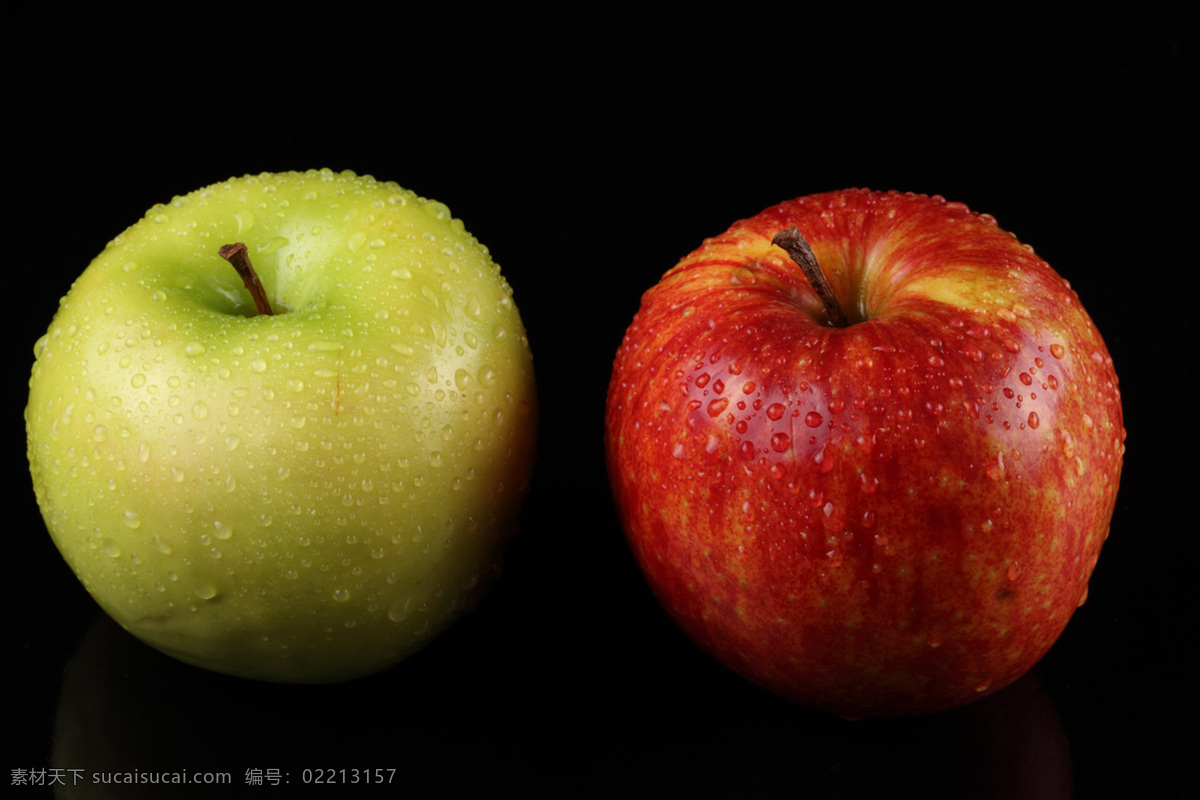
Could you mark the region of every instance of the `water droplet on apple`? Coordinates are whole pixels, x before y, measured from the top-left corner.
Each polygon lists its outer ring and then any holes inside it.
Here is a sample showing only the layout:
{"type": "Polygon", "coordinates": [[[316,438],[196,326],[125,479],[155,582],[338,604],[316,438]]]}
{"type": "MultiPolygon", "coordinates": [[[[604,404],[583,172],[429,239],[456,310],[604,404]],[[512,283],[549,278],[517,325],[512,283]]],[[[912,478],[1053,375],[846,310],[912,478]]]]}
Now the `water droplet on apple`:
{"type": "Polygon", "coordinates": [[[256,358],[250,362],[250,368],[252,372],[260,374],[266,371],[267,367],[267,364],[265,360],[261,358],[256,358]]]}
{"type": "Polygon", "coordinates": [[[1063,345],[1055,343],[1050,346],[1050,351],[1052,356],[1057,359],[1062,359],[1065,354],[1065,349],[1063,345]]]}
{"type": "Polygon", "coordinates": [[[423,204],[423,208],[425,212],[435,219],[448,219],[452,216],[449,209],[445,204],[432,200],[425,200],[423,204]]]}
{"type": "Polygon", "coordinates": [[[132,529],[138,529],[141,525],[141,520],[140,516],[136,511],[126,510],[123,515],[123,520],[126,526],[132,529]]]}
{"type": "Polygon", "coordinates": [[[140,388],[145,385],[146,381],[145,375],[141,373],[137,373],[131,377],[130,383],[133,388],[140,388]]]}
{"type": "Polygon", "coordinates": [[[785,413],[786,409],[784,405],[780,403],[774,403],[767,407],[766,413],[769,419],[773,421],[776,421],[782,418],[785,413]]]}
{"type": "Polygon", "coordinates": [[[350,595],[347,589],[341,588],[333,590],[332,597],[337,602],[345,602],[349,600],[350,595]]]}
{"type": "Polygon", "coordinates": [[[819,427],[823,422],[823,418],[821,414],[815,411],[812,411],[805,415],[804,421],[807,426],[813,428],[819,427]]]}
{"type": "Polygon", "coordinates": [[[231,538],[233,534],[233,530],[232,526],[220,521],[214,522],[215,535],[218,540],[227,540],[231,538]]]}
{"type": "Polygon", "coordinates": [[[771,447],[776,452],[785,452],[790,446],[790,438],[787,434],[781,433],[775,433],[771,439],[771,447]]]}
{"type": "Polygon", "coordinates": [[[988,478],[994,481],[998,481],[1004,478],[1006,469],[1004,464],[1003,455],[998,453],[995,463],[991,464],[986,467],[985,472],[988,478]]]}
{"type": "Polygon", "coordinates": [[[191,413],[193,418],[197,420],[204,420],[208,415],[208,406],[202,401],[198,401],[192,406],[191,413]]]}
{"type": "Polygon", "coordinates": [[[408,617],[411,604],[411,598],[407,598],[402,602],[398,602],[391,605],[388,610],[387,615],[388,619],[393,622],[402,622],[408,617]]]}
{"type": "Polygon", "coordinates": [[[707,408],[707,412],[710,417],[717,417],[723,412],[730,402],[727,398],[721,397],[710,402],[707,408]]]}
{"type": "Polygon", "coordinates": [[[473,293],[469,293],[467,297],[465,309],[467,314],[474,319],[479,319],[482,315],[482,305],[477,296],[473,293]]]}
{"type": "Polygon", "coordinates": [[[194,594],[199,598],[203,600],[210,600],[217,596],[217,590],[216,586],[208,582],[203,582],[195,586],[193,590],[194,594]]]}
{"type": "Polygon", "coordinates": [[[1028,416],[1028,424],[1031,429],[1037,429],[1040,424],[1040,420],[1039,415],[1035,412],[1031,411],[1028,416]]]}
{"type": "Polygon", "coordinates": [[[413,276],[411,270],[407,267],[402,266],[395,269],[391,272],[392,277],[401,280],[411,280],[413,276]]]}

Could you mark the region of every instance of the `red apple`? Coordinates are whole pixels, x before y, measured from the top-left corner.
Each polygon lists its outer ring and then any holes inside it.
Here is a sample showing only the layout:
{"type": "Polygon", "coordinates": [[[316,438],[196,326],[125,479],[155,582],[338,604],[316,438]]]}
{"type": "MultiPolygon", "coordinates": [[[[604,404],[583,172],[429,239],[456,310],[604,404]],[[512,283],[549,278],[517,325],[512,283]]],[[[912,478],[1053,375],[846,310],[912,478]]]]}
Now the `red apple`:
{"type": "Polygon", "coordinates": [[[707,241],[648,290],[617,354],[607,398],[606,448],[616,506],[635,556],[660,601],[679,625],[717,660],[757,683],[804,705],[853,717],[926,713],[967,703],[1013,682],[1047,652],[1083,600],[1112,516],[1122,464],[1124,432],[1116,373],[1102,338],[1065,279],[993,220],[940,197],[848,189],[781,203],[707,241]],[[829,282],[827,304],[801,270],[805,239],[829,282]],[[794,226],[802,236],[784,239],[799,262],[772,240],[794,226]]]}

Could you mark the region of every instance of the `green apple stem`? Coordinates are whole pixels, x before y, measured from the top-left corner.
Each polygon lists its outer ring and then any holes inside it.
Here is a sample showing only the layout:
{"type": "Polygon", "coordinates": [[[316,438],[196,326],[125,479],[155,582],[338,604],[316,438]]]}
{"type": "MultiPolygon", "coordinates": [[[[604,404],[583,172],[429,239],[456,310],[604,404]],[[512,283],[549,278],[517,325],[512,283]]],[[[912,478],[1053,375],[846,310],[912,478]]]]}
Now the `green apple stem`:
{"type": "Polygon", "coordinates": [[[842,310],[820,265],[807,242],[794,225],[788,229],[777,233],[771,241],[786,251],[791,259],[800,267],[819,298],[824,305],[828,319],[832,326],[842,328],[850,324],[842,310]]]}
{"type": "Polygon", "coordinates": [[[219,255],[230,263],[241,277],[255,304],[259,313],[266,315],[273,315],[273,311],[267,299],[265,290],[249,258],[246,246],[239,242],[222,246],[219,250],[219,255]]]}

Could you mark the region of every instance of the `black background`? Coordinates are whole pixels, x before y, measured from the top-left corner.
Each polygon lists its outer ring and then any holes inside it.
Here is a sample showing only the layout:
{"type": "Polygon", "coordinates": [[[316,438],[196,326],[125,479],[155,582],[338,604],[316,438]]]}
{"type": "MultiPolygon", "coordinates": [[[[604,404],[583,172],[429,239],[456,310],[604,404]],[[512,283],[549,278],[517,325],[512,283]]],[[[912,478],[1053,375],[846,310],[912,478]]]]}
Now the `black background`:
{"type": "MultiPolygon", "coordinates": [[[[1195,797],[1182,779],[1195,706],[1194,612],[1195,371],[1194,159],[1181,110],[1196,102],[1177,20],[1143,11],[1121,20],[924,19],[864,10],[841,20],[742,12],[659,19],[590,12],[377,12],[351,7],[279,17],[169,11],[153,21],[104,13],[14,20],[6,63],[8,264],[4,337],[12,368],[3,407],[8,645],[8,769],[228,770],[240,787],[248,769],[283,770],[289,785],[249,787],[250,797],[298,796],[306,769],[396,769],[390,785],[308,786],[319,797],[452,797],[513,791],[532,797],[1195,797]],[[790,705],[715,666],[675,629],[644,585],[622,537],[608,493],[602,450],[604,398],[613,355],[645,289],[704,238],[783,199],[852,185],[940,194],[996,217],[1069,279],[1106,338],[1121,379],[1129,442],[1117,513],[1086,604],[1029,678],[972,707],[927,718],[849,722],[790,705]],[[21,418],[33,346],[71,282],[108,241],[155,203],[237,174],[326,166],[376,175],[444,202],[491,251],[514,288],[535,356],[541,402],[540,460],[506,571],[482,605],[417,656],[385,674],[335,687],[282,687],[219,677],[173,663],[116,631],[78,585],[46,536],[29,483],[21,418]]],[[[45,796],[44,790],[13,786],[11,797],[45,796]]]]}

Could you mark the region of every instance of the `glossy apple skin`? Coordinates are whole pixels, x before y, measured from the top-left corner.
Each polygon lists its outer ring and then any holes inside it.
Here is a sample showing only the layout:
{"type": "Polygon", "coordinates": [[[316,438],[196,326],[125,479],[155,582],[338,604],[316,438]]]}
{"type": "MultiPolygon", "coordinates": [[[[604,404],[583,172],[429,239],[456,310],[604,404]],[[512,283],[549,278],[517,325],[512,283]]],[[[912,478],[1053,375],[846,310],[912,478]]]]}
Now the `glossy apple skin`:
{"type": "Polygon", "coordinates": [[[849,190],[785,201],[705,242],[648,290],[616,356],[607,399],[606,446],[615,503],[634,553],[651,586],[671,617],[709,653],[736,672],[803,705],[852,717],[926,713],[967,703],[1017,680],[1051,647],[1084,597],[1114,509],[1124,450],[1124,430],[1116,373],[1102,338],[1065,280],[991,218],[937,197],[849,190]],[[794,224],[807,240],[854,325],[836,329],[798,267],[770,240],[794,224]]]}
{"type": "Polygon", "coordinates": [[[36,349],[26,420],[32,481],[48,530],[71,568],[106,612],[137,637],[182,661],[234,675],[284,682],[331,682],[378,671],[410,655],[472,605],[496,573],[516,520],[532,465],[536,419],[536,393],[529,345],[508,284],[489,255],[445,206],[369,176],[317,170],[235,178],[158,205],[112,242],[74,283],[36,349]],[[244,242],[277,314],[257,314],[239,276],[217,251],[231,242],[244,242]]]}

